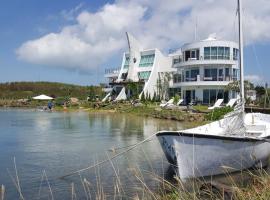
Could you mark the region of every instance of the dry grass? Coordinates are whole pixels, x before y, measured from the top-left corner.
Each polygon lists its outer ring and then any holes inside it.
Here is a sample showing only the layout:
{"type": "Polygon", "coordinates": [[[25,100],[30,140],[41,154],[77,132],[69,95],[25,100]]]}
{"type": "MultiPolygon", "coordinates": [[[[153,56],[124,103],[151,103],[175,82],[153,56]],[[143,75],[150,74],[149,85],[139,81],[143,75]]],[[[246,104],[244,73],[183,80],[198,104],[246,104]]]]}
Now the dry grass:
{"type": "MultiPolygon", "coordinates": [[[[77,174],[80,181],[77,185],[72,182],[70,184],[70,199],[75,200],[82,196],[88,200],[97,199],[95,200],[119,199],[142,200],[148,199],[153,200],[186,200],[190,199],[197,200],[214,200],[218,199],[225,200],[229,199],[242,200],[266,200],[270,199],[270,176],[267,171],[263,169],[252,171],[244,171],[240,173],[241,176],[248,177],[249,182],[243,179],[244,183],[238,181],[232,174],[227,174],[226,177],[229,183],[225,184],[213,179],[214,180],[207,181],[204,179],[198,179],[183,183],[179,178],[175,176],[173,182],[166,179],[155,172],[151,162],[146,153],[142,149],[142,153],[149,166],[151,171],[142,170],[137,164],[132,163],[127,170],[129,175],[136,183],[136,188],[132,188],[136,191],[132,194],[125,190],[124,184],[121,180],[124,178],[117,167],[117,163],[112,162],[108,153],[107,156],[110,160],[108,164],[113,170],[115,177],[113,186],[114,190],[113,194],[109,194],[105,191],[101,175],[102,171],[98,166],[94,168],[95,179],[93,184],[79,173],[77,174]],[[148,185],[148,183],[145,179],[146,176],[157,185],[154,189],[148,185]],[[82,186],[82,190],[77,190],[77,188],[82,186]]],[[[25,199],[21,187],[15,159],[14,157],[14,172],[12,173],[8,171],[10,176],[19,195],[20,199],[25,199]]],[[[41,198],[41,188],[42,182],[46,183],[47,190],[48,194],[42,194],[42,197],[46,195],[48,199],[54,199],[53,189],[50,184],[47,175],[43,170],[38,197],[41,198]]],[[[5,200],[5,188],[3,184],[0,190],[0,200],[5,200]]]]}

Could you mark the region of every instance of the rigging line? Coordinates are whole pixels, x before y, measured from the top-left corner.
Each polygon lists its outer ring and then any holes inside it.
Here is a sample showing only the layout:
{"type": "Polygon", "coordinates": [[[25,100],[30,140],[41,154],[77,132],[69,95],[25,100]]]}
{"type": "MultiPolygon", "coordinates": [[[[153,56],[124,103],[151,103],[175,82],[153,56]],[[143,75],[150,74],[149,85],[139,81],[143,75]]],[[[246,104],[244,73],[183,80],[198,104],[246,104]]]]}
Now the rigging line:
{"type": "Polygon", "coordinates": [[[250,45],[252,46],[252,50],[255,57],[255,59],[257,67],[259,70],[260,75],[263,76],[262,68],[257,55],[255,45],[254,44],[250,45]]]}
{"type": "Polygon", "coordinates": [[[156,135],[159,132],[155,133],[143,140],[144,141],[139,142],[135,145],[131,147],[126,150],[116,154],[113,156],[109,158],[99,162],[95,164],[82,169],[77,170],[69,173],[58,178],[62,179],[75,174],[89,169],[94,168],[105,163],[118,157],[125,154],[126,153],[134,149],[138,146],[146,142],[156,135]]]}

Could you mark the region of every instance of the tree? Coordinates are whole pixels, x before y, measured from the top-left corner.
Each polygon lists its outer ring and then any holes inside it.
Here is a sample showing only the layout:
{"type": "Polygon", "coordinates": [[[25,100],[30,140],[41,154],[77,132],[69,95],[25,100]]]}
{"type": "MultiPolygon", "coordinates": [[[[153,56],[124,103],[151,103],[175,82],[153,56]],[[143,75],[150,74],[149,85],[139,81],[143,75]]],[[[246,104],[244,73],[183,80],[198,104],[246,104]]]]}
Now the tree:
{"type": "Polygon", "coordinates": [[[259,97],[263,96],[265,93],[265,88],[262,86],[257,86],[255,87],[256,93],[258,96],[259,97]]]}
{"type": "Polygon", "coordinates": [[[143,102],[145,102],[145,96],[144,92],[142,92],[141,99],[139,99],[143,102]]]}
{"type": "Polygon", "coordinates": [[[169,84],[172,79],[172,74],[168,72],[164,72],[166,73],[159,73],[158,76],[159,76],[157,81],[157,85],[156,85],[159,97],[162,99],[167,99],[169,95],[168,94],[169,84]]]}
{"type": "MultiPolygon", "coordinates": [[[[225,89],[228,91],[230,91],[231,90],[239,93],[240,91],[240,81],[236,81],[229,83],[226,87],[225,89]]],[[[251,90],[255,89],[254,88],[254,84],[246,80],[244,82],[245,98],[246,96],[246,91],[251,90]]]]}

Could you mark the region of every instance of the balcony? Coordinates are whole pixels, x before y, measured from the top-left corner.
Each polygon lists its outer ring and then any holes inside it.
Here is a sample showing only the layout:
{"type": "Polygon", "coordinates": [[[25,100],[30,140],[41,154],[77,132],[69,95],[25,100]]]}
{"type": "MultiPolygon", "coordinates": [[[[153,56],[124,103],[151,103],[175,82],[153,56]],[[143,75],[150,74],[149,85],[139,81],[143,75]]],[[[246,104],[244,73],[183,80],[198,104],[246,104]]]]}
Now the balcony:
{"type": "Polygon", "coordinates": [[[107,78],[115,78],[116,77],[117,78],[119,74],[120,70],[119,68],[112,68],[110,69],[105,69],[105,75],[103,75],[107,78]]]}
{"type": "Polygon", "coordinates": [[[181,86],[201,86],[218,85],[226,85],[230,82],[238,80],[236,76],[217,76],[209,77],[198,75],[195,77],[184,77],[183,81],[177,81],[176,83],[175,79],[173,83],[174,87],[181,86]]]}
{"type": "Polygon", "coordinates": [[[203,65],[213,65],[211,64],[220,65],[234,65],[238,63],[238,61],[236,60],[231,59],[233,58],[227,59],[204,59],[203,55],[202,57],[201,55],[200,59],[194,58],[188,58],[188,60],[182,60],[178,62],[176,61],[173,62],[173,67],[177,68],[180,67],[190,66],[203,65]]]}

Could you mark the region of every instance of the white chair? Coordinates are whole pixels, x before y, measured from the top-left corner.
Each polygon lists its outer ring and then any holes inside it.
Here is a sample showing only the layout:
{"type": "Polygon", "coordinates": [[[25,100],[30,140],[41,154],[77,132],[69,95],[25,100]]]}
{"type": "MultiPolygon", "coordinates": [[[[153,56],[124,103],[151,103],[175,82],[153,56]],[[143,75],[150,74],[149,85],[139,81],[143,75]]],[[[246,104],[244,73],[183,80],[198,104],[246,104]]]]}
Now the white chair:
{"type": "Polygon", "coordinates": [[[232,98],[234,99],[230,99],[230,101],[225,105],[228,107],[233,107],[237,100],[236,98],[232,98]]]}
{"type": "Polygon", "coordinates": [[[209,110],[213,110],[213,109],[221,107],[222,102],[223,104],[223,99],[218,99],[212,107],[208,107],[209,110]]]}
{"type": "Polygon", "coordinates": [[[173,98],[171,99],[167,102],[166,103],[162,103],[161,102],[160,107],[165,107],[169,105],[173,104],[174,100],[173,98]]]}
{"type": "Polygon", "coordinates": [[[182,99],[180,99],[177,103],[176,105],[178,106],[183,103],[184,100],[182,99]]]}

